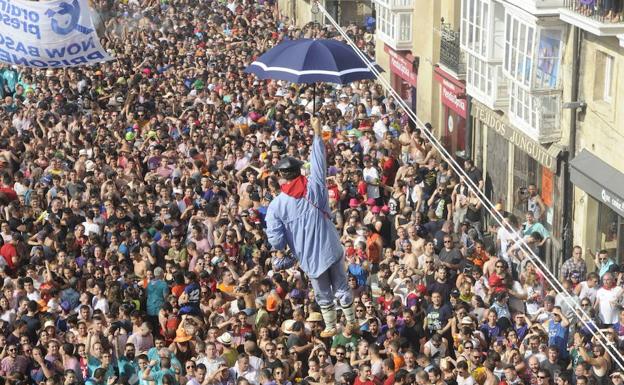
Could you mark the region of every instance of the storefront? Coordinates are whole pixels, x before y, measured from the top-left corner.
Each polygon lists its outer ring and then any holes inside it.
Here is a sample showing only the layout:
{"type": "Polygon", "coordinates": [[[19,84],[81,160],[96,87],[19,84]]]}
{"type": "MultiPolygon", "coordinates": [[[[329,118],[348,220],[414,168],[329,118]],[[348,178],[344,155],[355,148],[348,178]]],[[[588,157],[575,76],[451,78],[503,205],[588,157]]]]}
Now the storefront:
{"type": "Polygon", "coordinates": [[[417,90],[417,73],[414,64],[415,58],[408,52],[397,52],[387,45],[384,45],[384,52],[388,54],[391,84],[393,88],[412,109],[412,110],[416,111],[417,90]]]}
{"type": "Polygon", "coordinates": [[[583,202],[587,211],[585,216],[586,246],[594,250],[606,249],[610,256],[618,262],[623,261],[624,245],[624,174],[614,168],[586,149],[583,149],[570,163],[570,175],[572,183],[579,189],[587,194],[587,200],[583,202]]]}
{"type": "Polygon", "coordinates": [[[467,103],[465,85],[449,73],[438,67],[434,68],[435,78],[439,83],[441,88],[440,99],[441,97],[443,125],[441,126],[442,140],[447,150],[454,154],[458,151],[464,151],[466,147],[466,133],[467,103]]]}
{"type": "Polygon", "coordinates": [[[563,188],[563,178],[560,177],[559,162],[560,147],[556,145],[544,147],[510,124],[506,116],[498,111],[493,110],[473,99],[471,105],[471,117],[474,129],[473,148],[481,148],[483,152],[476,157],[486,177],[486,187],[487,193],[493,203],[501,203],[505,209],[518,216],[524,222],[524,215],[527,210],[527,196],[523,193],[530,184],[535,184],[546,208],[541,221],[551,234],[552,249],[545,251],[545,257],[549,257],[553,251],[561,250],[562,217],[563,203],[561,199],[563,188]]]}

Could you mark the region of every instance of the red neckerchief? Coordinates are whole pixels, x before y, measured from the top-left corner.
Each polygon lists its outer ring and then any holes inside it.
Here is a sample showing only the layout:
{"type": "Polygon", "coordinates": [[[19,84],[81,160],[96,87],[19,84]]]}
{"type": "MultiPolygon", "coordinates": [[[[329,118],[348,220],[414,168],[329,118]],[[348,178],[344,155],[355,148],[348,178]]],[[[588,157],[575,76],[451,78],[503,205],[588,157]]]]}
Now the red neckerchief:
{"type": "Polygon", "coordinates": [[[307,191],[307,180],[302,174],[294,179],[282,185],[281,188],[282,192],[296,199],[301,198],[305,196],[307,191]]]}

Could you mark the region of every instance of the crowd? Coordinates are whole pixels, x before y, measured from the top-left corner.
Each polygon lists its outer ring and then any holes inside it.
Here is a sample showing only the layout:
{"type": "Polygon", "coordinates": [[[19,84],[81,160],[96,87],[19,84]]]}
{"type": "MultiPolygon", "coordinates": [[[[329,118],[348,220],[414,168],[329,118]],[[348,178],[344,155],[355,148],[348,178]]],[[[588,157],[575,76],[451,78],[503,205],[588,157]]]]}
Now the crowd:
{"type": "MultiPolygon", "coordinates": [[[[595,266],[586,264],[582,248],[577,246],[559,273],[569,296],[556,292],[517,242],[524,238],[538,253],[550,235],[543,223],[546,210],[536,186],[530,186],[517,197],[526,214],[523,218],[501,211],[506,221],[503,227],[492,225],[464,179],[453,172],[395,102],[371,80],[344,86],[318,85],[315,104],[311,88],[274,81],[260,81],[243,72],[248,63],[281,40],[303,37],[339,37],[335,30],[314,23],[298,28],[279,15],[273,1],[193,0],[137,2],[97,0],[102,44],[116,59],[95,67],[49,70],[3,67],[0,72],[0,175],[0,384],[174,385],[316,385],[623,385],[624,374],[610,355],[621,349],[624,336],[624,273],[605,251],[595,253],[595,266]],[[332,338],[321,338],[323,318],[308,279],[290,253],[272,250],[267,241],[264,219],[268,205],[281,191],[274,165],[286,154],[307,161],[313,138],[309,121],[314,103],[322,120],[328,155],[327,183],[333,220],[341,237],[349,285],[354,295],[356,323],[349,323],[338,313],[339,333],[332,338]],[[608,352],[593,335],[599,327],[606,333],[608,352]]],[[[370,30],[352,25],[346,29],[362,50],[373,53],[375,43],[370,30]]],[[[462,163],[469,178],[483,189],[483,174],[469,159],[462,163]]]]}

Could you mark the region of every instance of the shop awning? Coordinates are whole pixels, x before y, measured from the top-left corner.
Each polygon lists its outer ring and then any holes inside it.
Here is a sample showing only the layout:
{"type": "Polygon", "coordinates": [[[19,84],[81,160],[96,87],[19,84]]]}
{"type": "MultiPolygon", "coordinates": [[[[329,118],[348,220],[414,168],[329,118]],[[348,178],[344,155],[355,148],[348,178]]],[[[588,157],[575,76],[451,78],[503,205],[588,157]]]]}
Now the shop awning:
{"type": "Polygon", "coordinates": [[[619,215],[624,216],[624,174],[611,166],[589,151],[584,149],[570,162],[570,173],[571,181],[578,187],[613,209],[619,215]]]}

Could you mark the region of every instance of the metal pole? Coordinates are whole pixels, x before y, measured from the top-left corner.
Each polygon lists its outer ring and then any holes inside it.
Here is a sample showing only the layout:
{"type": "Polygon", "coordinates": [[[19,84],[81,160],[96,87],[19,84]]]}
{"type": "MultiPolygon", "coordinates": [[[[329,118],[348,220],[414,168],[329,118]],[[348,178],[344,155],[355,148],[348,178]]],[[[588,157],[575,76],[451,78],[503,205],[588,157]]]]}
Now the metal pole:
{"type": "Polygon", "coordinates": [[[314,116],[316,111],[315,107],[316,103],[316,82],[314,82],[313,85],[313,107],[312,116],[314,116]]]}

